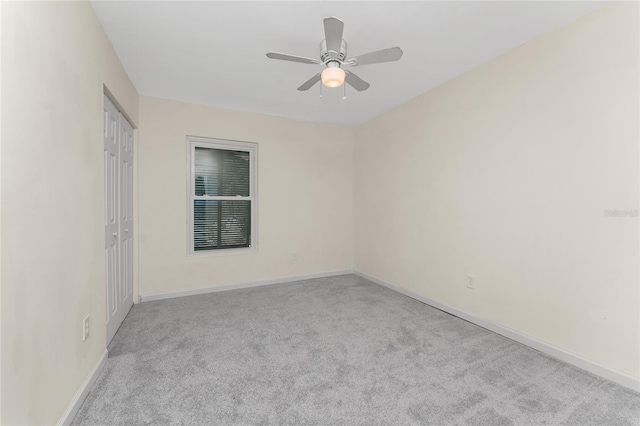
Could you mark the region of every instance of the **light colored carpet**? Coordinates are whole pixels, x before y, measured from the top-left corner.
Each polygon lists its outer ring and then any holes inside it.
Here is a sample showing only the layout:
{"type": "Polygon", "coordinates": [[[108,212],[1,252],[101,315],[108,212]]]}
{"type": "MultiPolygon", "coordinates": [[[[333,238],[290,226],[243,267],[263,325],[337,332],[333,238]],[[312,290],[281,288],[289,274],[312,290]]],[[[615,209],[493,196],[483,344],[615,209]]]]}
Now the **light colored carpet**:
{"type": "Polygon", "coordinates": [[[640,395],[424,304],[351,274],[271,286],[231,291],[145,303],[134,306],[110,345],[108,362],[76,418],[74,425],[127,425],[150,424],[215,425],[240,424],[394,425],[417,424],[442,425],[538,425],[543,424],[600,425],[640,425],[640,395]]]}

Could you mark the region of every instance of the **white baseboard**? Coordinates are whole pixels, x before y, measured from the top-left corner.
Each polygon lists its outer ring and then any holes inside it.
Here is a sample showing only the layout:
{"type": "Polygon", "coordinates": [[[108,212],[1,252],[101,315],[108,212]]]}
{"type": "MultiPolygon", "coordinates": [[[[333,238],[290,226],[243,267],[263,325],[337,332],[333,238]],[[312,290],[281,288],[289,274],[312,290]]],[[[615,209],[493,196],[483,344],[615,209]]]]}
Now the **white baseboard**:
{"type": "Polygon", "coordinates": [[[331,271],[284,277],[274,279],[254,281],[220,286],[215,286],[203,288],[170,292],[140,295],[140,302],[146,302],[165,299],[196,295],[246,288],[262,286],[285,283],[318,278],[352,274],[354,270],[349,269],[343,270],[331,271]]]}
{"type": "Polygon", "coordinates": [[[587,359],[580,356],[498,324],[439,302],[419,295],[410,291],[386,282],[358,271],[354,269],[354,274],[407,296],[484,328],[570,364],[640,393],[640,380],[634,377],[587,359]]]}
{"type": "Polygon", "coordinates": [[[107,362],[108,354],[106,348],[103,353],[80,387],[70,403],[62,416],[58,422],[58,426],[66,426],[70,425],[89,393],[96,380],[107,362]]]}

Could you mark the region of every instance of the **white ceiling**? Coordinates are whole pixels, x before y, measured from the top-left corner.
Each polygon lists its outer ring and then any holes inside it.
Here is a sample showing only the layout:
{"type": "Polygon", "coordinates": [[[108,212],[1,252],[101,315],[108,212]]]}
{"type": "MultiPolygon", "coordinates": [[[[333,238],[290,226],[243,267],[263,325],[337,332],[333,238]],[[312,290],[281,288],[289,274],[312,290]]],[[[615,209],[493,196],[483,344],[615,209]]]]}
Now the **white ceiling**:
{"type": "Polygon", "coordinates": [[[324,123],[352,126],[360,124],[512,49],[559,27],[600,6],[606,2],[567,1],[563,2],[547,1],[397,2],[160,2],[94,2],[93,6],[124,67],[141,95],[163,98],[324,123]],[[311,65],[267,59],[265,53],[270,50],[315,58],[319,57],[319,44],[323,38],[323,17],[336,16],[345,22],[344,38],[347,42],[349,56],[398,45],[405,52],[401,61],[353,68],[354,72],[372,85],[366,92],[359,92],[347,87],[347,100],[342,100],[342,89],[324,89],[324,97],[319,97],[319,84],[307,92],[298,92],[296,88],[321,69],[321,65],[311,65]]]}

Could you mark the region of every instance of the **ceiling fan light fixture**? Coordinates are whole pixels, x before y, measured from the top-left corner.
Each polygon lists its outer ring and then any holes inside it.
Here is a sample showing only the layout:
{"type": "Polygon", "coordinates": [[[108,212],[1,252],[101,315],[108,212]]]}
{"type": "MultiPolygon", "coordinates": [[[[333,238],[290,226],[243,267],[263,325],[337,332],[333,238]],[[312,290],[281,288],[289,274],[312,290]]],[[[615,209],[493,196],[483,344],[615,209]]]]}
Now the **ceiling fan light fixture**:
{"type": "Polygon", "coordinates": [[[323,70],[321,74],[321,78],[322,82],[326,87],[335,88],[339,87],[343,85],[345,80],[345,71],[338,66],[329,66],[323,70]]]}
{"type": "Polygon", "coordinates": [[[403,53],[399,47],[393,47],[363,54],[351,58],[347,58],[347,43],[343,38],[344,23],[336,17],[329,17],[324,19],[324,25],[325,39],[320,42],[320,60],[270,51],[266,54],[267,58],[316,65],[325,65],[326,68],[314,75],[296,89],[300,91],[306,91],[321,81],[324,86],[331,88],[337,88],[342,86],[346,83],[359,92],[366,90],[370,87],[369,83],[363,80],[351,71],[345,71],[340,67],[345,66],[351,67],[396,61],[402,57],[403,53]]]}

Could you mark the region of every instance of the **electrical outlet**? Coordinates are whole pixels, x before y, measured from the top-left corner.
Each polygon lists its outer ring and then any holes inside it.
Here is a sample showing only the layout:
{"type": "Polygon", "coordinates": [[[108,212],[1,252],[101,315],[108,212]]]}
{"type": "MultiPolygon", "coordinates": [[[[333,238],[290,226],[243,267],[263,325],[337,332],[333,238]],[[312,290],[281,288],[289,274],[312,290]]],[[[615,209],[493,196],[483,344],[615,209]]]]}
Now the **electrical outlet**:
{"type": "Polygon", "coordinates": [[[91,317],[87,316],[83,319],[82,327],[83,325],[83,329],[82,338],[83,342],[86,341],[89,336],[90,332],[90,318],[91,317]]]}
{"type": "Polygon", "coordinates": [[[467,288],[472,289],[472,290],[475,289],[475,278],[473,275],[467,274],[467,288]]]}

